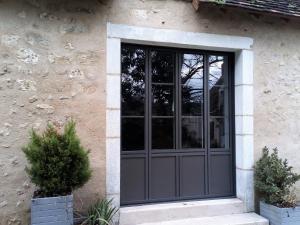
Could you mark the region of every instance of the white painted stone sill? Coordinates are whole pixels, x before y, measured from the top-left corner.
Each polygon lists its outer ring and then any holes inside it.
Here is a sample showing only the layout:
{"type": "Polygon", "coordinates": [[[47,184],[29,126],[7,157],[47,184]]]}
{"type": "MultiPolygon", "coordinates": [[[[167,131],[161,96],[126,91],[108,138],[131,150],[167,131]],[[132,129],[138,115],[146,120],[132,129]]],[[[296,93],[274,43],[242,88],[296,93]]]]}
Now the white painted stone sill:
{"type": "Polygon", "coordinates": [[[241,200],[237,198],[230,198],[228,199],[218,199],[208,200],[188,201],[174,202],[149,204],[145,205],[131,206],[122,206],[120,209],[121,213],[135,212],[139,212],[151,210],[156,210],[184,208],[194,207],[203,206],[208,206],[206,207],[219,205],[238,204],[243,204],[242,200],[241,200]]]}

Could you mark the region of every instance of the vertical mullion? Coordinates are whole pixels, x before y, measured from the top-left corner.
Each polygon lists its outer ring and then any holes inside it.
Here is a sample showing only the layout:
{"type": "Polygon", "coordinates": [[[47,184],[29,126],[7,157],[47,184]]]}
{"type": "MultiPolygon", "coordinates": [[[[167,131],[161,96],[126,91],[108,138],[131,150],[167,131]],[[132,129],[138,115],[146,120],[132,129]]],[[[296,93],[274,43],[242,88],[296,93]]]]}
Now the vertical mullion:
{"type": "Polygon", "coordinates": [[[175,62],[175,77],[174,75],[175,83],[175,92],[174,90],[175,96],[174,94],[175,100],[175,125],[175,133],[176,131],[175,138],[176,142],[175,147],[176,150],[179,149],[179,129],[179,80],[178,82],[179,64],[178,53],[176,53],[175,62]]]}
{"type": "Polygon", "coordinates": [[[182,92],[181,75],[182,57],[181,57],[183,53],[181,52],[179,52],[178,55],[177,60],[178,58],[178,64],[177,69],[178,67],[177,80],[178,84],[177,88],[178,98],[178,148],[181,149],[182,149],[182,131],[181,127],[182,123],[181,124],[182,118],[182,92]]]}
{"type": "Polygon", "coordinates": [[[123,110],[122,105],[122,95],[123,97],[122,88],[122,48],[123,46],[121,42],[120,57],[121,57],[120,64],[121,71],[120,76],[120,103],[119,101],[120,107],[120,146],[119,144],[120,148],[120,176],[119,180],[120,184],[120,205],[122,205],[122,201],[121,200],[123,196],[122,195],[123,190],[122,192],[123,187],[122,183],[122,179],[124,179],[123,175],[122,174],[122,166],[123,162],[122,157],[123,151],[122,146],[123,148],[122,143],[123,138],[122,131],[122,120],[123,122],[122,114],[123,110]]]}
{"type": "Polygon", "coordinates": [[[227,86],[228,84],[228,95],[229,113],[228,117],[229,121],[229,147],[231,154],[232,170],[231,183],[232,187],[232,191],[235,195],[236,191],[235,178],[236,177],[235,170],[235,150],[235,127],[234,98],[235,94],[234,93],[234,63],[233,65],[234,60],[234,56],[230,54],[229,56],[228,54],[228,74],[227,72],[228,77],[227,82],[228,80],[227,86]]]}
{"type": "Polygon", "coordinates": [[[148,167],[148,200],[152,199],[151,198],[151,166],[152,150],[151,152],[152,146],[152,84],[151,67],[152,69],[151,60],[151,49],[149,48],[147,48],[147,73],[148,83],[146,86],[147,91],[148,95],[147,99],[148,113],[147,111],[148,133],[148,137],[147,135],[148,143],[148,153],[147,157],[148,167]]]}
{"type": "Polygon", "coordinates": [[[230,113],[229,108],[230,110],[229,97],[229,75],[228,77],[229,68],[228,57],[230,56],[226,56],[222,59],[224,59],[225,69],[223,76],[224,78],[224,116],[224,120],[225,138],[225,147],[226,149],[230,148],[230,113]]]}
{"type": "Polygon", "coordinates": [[[148,141],[147,137],[148,135],[148,131],[147,126],[148,128],[147,115],[148,110],[147,103],[147,95],[148,97],[147,89],[146,87],[148,82],[147,79],[147,50],[146,48],[144,49],[145,53],[145,75],[144,79],[145,85],[144,108],[144,128],[145,152],[145,176],[144,180],[145,184],[145,199],[143,200],[147,200],[148,198],[148,163],[147,159],[148,149],[148,141]]]}
{"type": "Polygon", "coordinates": [[[209,131],[209,69],[208,54],[204,54],[204,80],[204,112],[203,117],[204,119],[205,141],[204,145],[206,154],[205,155],[205,195],[209,195],[209,175],[210,171],[209,148],[209,136],[210,138],[209,131]]]}
{"type": "MultiPolygon", "coordinates": [[[[179,106],[180,105],[179,98],[180,94],[179,87],[179,62],[179,53],[177,52],[175,52],[175,77],[174,75],[175,83],[175,89],[174,93],[175,101],[175,125],[175,138],[176,142],[175,146],[175,150],[178,150],[180,147],[180,125],[179,121],[180,117],[179,106]]],[[[181,181],[180,172],[180,155],[179,157],[177,153],[176,155],[176,195],[179,199],[180,197],[180,179],[181,181]]]]}

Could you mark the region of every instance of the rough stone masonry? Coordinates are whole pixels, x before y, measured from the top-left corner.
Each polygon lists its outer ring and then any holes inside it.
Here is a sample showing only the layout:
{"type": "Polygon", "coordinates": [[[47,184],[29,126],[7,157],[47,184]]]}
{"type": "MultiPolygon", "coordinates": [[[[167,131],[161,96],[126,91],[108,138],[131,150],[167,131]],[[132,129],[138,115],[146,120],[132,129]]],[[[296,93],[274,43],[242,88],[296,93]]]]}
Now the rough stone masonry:
{"type": "Polygon", "coordinates": [[[0,151],[0,224],[29,224],[30,199],[34,189],[24,171],[26,161],[20,147],[28,141],[28,131],[33,128],[42,132],[48,121],[61,128],[70,116],[76,120],[78,133],[84,146],[91,150],[90,158],[93,170],[93,177],[87,185],[75,194],[76,211],[84,211],[96,197],[103,197],[105,192],[105,106],[106,22],[141,26],[220,34],[246,36],[254,38],[254,47],[255,63],[254,76],[255,110],[254,114],[255,136],[254,146],[256,159],[260,154],[261,148],[266,145],[279,147],[282,156],[287,157],[296,170],[300,172],[299,157],[300,132],[300,22],[294,19],[289,20],[268,16],[259,17],[236,10],[227,11],[203,6],[197,13],[189,1],[163,0],[89,0],[85,1],[73,0],[0,0],[0,151]]]}
{"type": "MultiPolygon", "coordinates": [[[[25,174],[24,169],[26,161],[20,147],[27,142],[29,129],[33,128],[41,131],[49,121],[58,127],[62,127],[68,118],[73,117],[78,123],[77,129],[82,141],[83,145],[92,150],[91,161],[94,171],[92,180],[82,192],[87,194],[78,194],[77,202],[88,202],[98,196],[102,197],[104,192],[103,183],[105,171],[104,164],[104,124],[105,116],[103,112],[105,95],[104,84],[105,45],[104,41],[105,27],[102,17],[103,7],[101,3],[91,1],[84,4],[75,4],[75,1],[66,2],[56,1],[0,1],[0,102],[1,106],[0,125],[0,224],[28,224],[31,194],[34,188],[25,174]]],[[[87,206],[78,204],[78,210],[87,206]]]]}

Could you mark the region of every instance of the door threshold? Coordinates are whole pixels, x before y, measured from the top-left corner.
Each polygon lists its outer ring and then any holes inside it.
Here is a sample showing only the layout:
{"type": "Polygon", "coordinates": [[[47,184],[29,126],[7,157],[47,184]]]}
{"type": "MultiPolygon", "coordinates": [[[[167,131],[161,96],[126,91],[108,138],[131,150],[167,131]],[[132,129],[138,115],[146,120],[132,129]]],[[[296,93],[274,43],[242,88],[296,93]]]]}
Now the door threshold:
{"type": "Polygon", "coordinates": [[[209,205],[217,203],[225,203],[242,202],[242,200],[238,199],[238,198],[234,196],[232,197],[217,198],[201,199],[197,199],[183,200],[175,201],[157,202],[143,203],[132,205],[124,205],[120,207],[120,209],[141,208],[153,208],[157,206],[158,207],[172,206],[183,205],[209,205]]]}
{"type": "Polygon", "coordinates": [[[201,202],[217,200],[235,199],[237,199],[238,198],[234,195],[231,196],[217,197],[195,198],[193,199],[191,199],[171,200],[159,201],[142,202],[130,204],[127,204],[121,205],[121,208],[132,207],[144,206],[151,205],[168,204],[172,204],[172,203],[176,204],[177,203],[181,204],[184,203],[197,202],[201,202]]]}

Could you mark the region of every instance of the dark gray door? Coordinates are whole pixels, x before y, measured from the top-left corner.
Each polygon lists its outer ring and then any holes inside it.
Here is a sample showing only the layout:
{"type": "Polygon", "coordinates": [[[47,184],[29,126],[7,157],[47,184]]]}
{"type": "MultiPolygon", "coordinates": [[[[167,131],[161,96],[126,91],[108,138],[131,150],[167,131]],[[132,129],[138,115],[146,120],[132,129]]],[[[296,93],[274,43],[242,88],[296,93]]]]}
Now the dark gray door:
{"type": "Polygon", "coordinates": [[[209,198],[234,196],[235,192],[233,167],[234,163],[233,140],[234,127],[232,114],[233,108],[232,68],[233,55],[226,53],[187,50],[123,44],[121,50],[122,75],[121,90],[122,95],[121,124],[121,205],[168,201],[209,198]]]}

